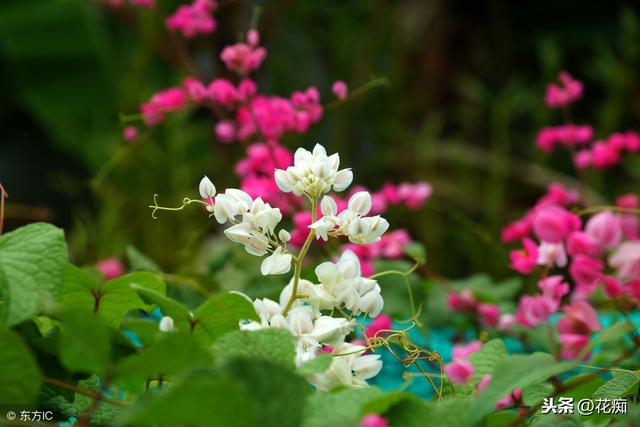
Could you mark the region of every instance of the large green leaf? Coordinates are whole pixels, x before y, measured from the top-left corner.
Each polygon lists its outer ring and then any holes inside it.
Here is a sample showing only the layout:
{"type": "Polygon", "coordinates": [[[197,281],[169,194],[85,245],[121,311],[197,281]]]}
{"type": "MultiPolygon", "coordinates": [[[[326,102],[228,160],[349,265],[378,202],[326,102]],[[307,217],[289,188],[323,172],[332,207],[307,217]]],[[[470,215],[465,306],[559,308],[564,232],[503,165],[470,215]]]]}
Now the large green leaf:
{"type": "Polygon", "coordinates": [[[482,346],[480,350],[470,355],[469,360],[474,364],[474,381],[478,382],[485,374],[492,374],[496,366],[504,360],[508,355],[503,341],[499,339],[493,339],[482,346]]]}
{"type": "Polygon", "coordinates": [[[159,307],[163,315],[171,317],[174,321],[174,326],[177,331],[189,332],[191,329],[191,323],[194,320],[193,315],[186,307],[177,301],[153,291],[143,287],[140,287],[134,284],[133,287],[141,298],[148,303],[159,307]]]}
{"type": "Polygon", "coordinates": [[[24,404],[33,403],[40,389],[41,383],[41,379],[39,370],[35,360],[28,348],[18,336],[12,332],[0,327],[0,402],[4,403],[19,404],[24,404]]]}
{"type": "Polygon", "coordinates": [[[558,362],[548,353],[534,353],[527,355],[516,355],[506,358],[494,369],[491,380],[486,390],[480,394],[471,411],[471,418],[473,422],[477,422],[485,415],[492,410],[499,400],[516,389],[539,383],[550,377],[571,369],[574,365],[567,362],[558,362]]]}
{"type": "Polygon", "coordinates": [[[62,314],[62,332],[60,337],[58,349],[62,364],[71,371],[92,372],[101,373],[106,371],[110,364],[111,354],[111,347],[110,332],[97,316],[89,311],[81,310],[71,310],[62,314]]]}
{"type": "Polygon", "coordinates": [[[67,253],[67,247],[62,230],[49,224],[41,223],[35,223],[20,228],[14,231],[0,236],[0,293],[4,302],[3,310],[5,321],[8,325],[14,325],[30,318],[38,312],[38,305],[44,300],[49,299],[57,295],[62,285],[63,271],[67,253]]]}
{"type": "Polygon", "coordinates": [[[299,376],[294,374],[292,370],[279,364],[260,359],[243,357],[231,361],[226,367],[226,371],[232,374],[236,380],[236,384],[242,384],[250,397],[250,401],[259,420],[260,427],[299,427],[302,423],[303,412],[306,396],[311,393],[311,388],[305,380],[299,376]]]}
{"type": "Polygon", "coordinates": [[[115,327],[119,326],[128,311],[136,309],[150,310],[150,306],[138,296],[137,288],[147,289],[161,295],[166,291],[164,282],[157,274],[149,272],[135,272],[110,280],[103,284],[96,284],[90,275],[73,266],[66,266],[64,286],[58,302],[65,307],[75,307],[90,310],[97,314],[108,324],[115,327]]]}
{"type": "Polygon", "coordinates": [[[255,310],[250,302],[243,297],[236,294],[228,293],[212,297],[195,310],[194,316],[196,325],[193,331],[194,335],[206,343],[211,343],[221,336],[230,331],[239,330],[239,321],[248,319],[258,320],[255,310]]]}
{"type": "Polygon", "coordinates": [[[597,389],[593,396],[594,399],[606,398],[607,399],[616,399],[632,395],[637,391],[638,386],[640,383],[640,373],[634,372],[625,372],[616,375],[597,389]]]}
{"type": "Polygon", "coordinates": [[[192,336],[186,333],[174,332],[163,334],[158,341],[146,348],[142,349],[140,353],[124,360],[117,366],[115,375],[119,384],[124,384],[130,389],[142,389],[147,378],[178,374],[185,370],[205,366],[211,363],[212,359],[211,353],[207,350],[192,336]]]}
{"type": "Polygon", "coordinates": [[[295,364],[295,350],[293,337],[289,331],[284,329],[271,328],[268,328],[256,331],[236,331],[228,333],[216,341],[213,346],[214,354],[218,361],[224,361],[241,356],[258,358],[274,362],[293,369],[295,364]]]}
{"type": "Polygon", "coordinates": [[[258,423],[250,399],[243,387],[232,378],[211,371],[201,370],[179,379],[172,386],[152,394],[148,394],[137,400],[119,422],[123,426],[135,425],[144,426],[170,425],[181,426],[192,425],[216,427],[226,426],[243,427],[258,427],[258,423]]]}
{"type": "Polygon", "coordinates": [[[308,398],[305,406],[303,427],[356,427],[360,425],[361,411],[362,407],[369,401],[382,395],[381,391],[374,387],[366,387],[357,389],[344,389],[329,393],[316,393],[308,398]]]}

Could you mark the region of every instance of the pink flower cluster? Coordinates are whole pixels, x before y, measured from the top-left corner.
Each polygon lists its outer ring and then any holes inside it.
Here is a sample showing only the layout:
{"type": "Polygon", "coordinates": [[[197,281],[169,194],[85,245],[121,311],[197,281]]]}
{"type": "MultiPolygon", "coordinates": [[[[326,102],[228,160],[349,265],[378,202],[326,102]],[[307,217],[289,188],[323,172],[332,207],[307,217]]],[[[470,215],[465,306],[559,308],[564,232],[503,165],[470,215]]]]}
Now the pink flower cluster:
{"type": "Polygon", "coordinates": [[[602,328],[595,311],[586,301],[580,300],[576,300],[563,307],[564,317],[558,321],[557,328],[560,334],[559,339],[561,346],[561,356],[565,358],[577,358],[588,344],[592,333],[602,328]]]}
{"type": "Polygon", "coordinates": [[[556,312],[560,306],[562,297],[569,293],[569,285],[563,281],[563,276],[559,275],[554,275],[538,281],[538,286],[543,293],[531,296],[527,295],[521,297],[515,318],[518,323],[524,327],[534,327],[548,320],[549,316],[556,312]]]}
{"type": "Polygon", "coordinates": [[[566,107],[582,97],[583,93],[583,86],[582,82],[574,79],[565,71],[561,71],[558,76],[559,84],[553,83],[548,85],[545,95],[545,103],[550,108],[557,108],[566,107]]]}
{"type": "Polygon", "coordinates": [[[543,128],[538,134],[536,140],[537,146],[546,152],[552,152],[558,146],[563,146],[569,148],[573,148],[579,145],[586,144],[592,140],[594,133],[592,127],[588,125],[565,124],[559,126],[543,128]]]}
{"type": "Polygon", "coordinates": [[[446,364],[444,368],[445,373],[451,382],[459,384],[466,384],[472,377],[474,373],[474,366],[468,359],[469,356],[481,349],[482,345],[481,340],[470,341],[467,345],[459,345],[453,347],[452,361],[446,364]]]}
{"type": "Polygon", "coordinates": [[[506,316],[501,314],[499,307],[495,304],[478,301],[470,290],[465,289],[459,292],[450,292],[447,296],[447,303],[450,309],[457,312],[466,312],[475,314],[478,318],[481,324],[487,327],[496,327],[500,329],[504,329],[509,326],[513,321],[511,315],[506,316]]]}
{"type": "Polygon", "coordinates": [[[258,46],[260,40],[258,31],[252,29],[248,32],[247,39],[247,43],[238,43],[224,48],[221,53],[220,57],[228,69],[242,76],[245,76],[260,67],[267,54],[266,48],[258,46]]]}
{"type": "Polygon", "coordinates": [[[621,132],[615,133],[605,140],[600,140],[596,141],[589,147],[576,152],[574,158],[574,163],[577,169],[586,169],[592,167],[598,169],[606,169],[619,164],[622,160],[622,156],[625,152],[630,153],[636,153],[640,151],[640,134],[634,131],[630,131],[623,133],[621,132]]]}
{"type": "Polygon", "coordinates": [[[148,102],[144,103],[140,106],[140,111],[143,116],[145,121],[148,126],[154,126],[164,121],[165,113],[178,111],[186,106],[188,98],[182,88],[173,87],[164,90],[153,95],[148,102]]]}
{"type": "Polygon", "coordinates": [[[384,335],[384,331],[391,330],[393,327],[393,323],[392,319],[388,316],[383,314],[379,314],[365,329],[365,334],[366,338],[371,338],[384,335]]]}
{"type": "Polygon", "coordinates": [[[217,24],[212,15],[213,10],[217,7],[217,3],[213,0],[194,0],[192,4],[188,5],[181,5],[173,14],[168,17],[165,22],[168,29],[175,32],[181,32],[184,37],[192,38],[200,34],[207,34],[215,31],[217,24]]]}

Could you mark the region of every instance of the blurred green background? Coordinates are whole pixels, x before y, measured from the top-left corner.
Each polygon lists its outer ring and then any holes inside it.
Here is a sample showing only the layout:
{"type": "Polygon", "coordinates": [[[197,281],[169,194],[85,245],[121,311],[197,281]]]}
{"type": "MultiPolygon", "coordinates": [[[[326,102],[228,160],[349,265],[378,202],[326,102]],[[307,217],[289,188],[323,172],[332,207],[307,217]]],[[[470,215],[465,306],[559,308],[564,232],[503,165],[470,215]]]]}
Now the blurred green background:
{"type": "MultiPolygon", "coordinates": [[[[307,134],[288,137],[283,143],[291,149],[320,142],[331,151],[340,151],[343,164],[354,168],[356,181],[376,190],[386,182],[426,180],[434,184],[434,197],[418,212],[396,207],[387,214],[394,228],[406,227],[428,249],[430,269],[457,279],[476,272],[487,272],[497,279],[508,278],[507,249],[499,241],[500,227],[523,213],[552,181],[576,185],[568,153],[542,154],[533,143],[538,128],[561,121],[557,113],[544,108],[544,88],[563,68],[585,83],[585,97],[572,112],[575,122],[593,124],[598,136],[637,127],[640,116],[640,9],[636,1],[452,1],[278,0],[261,1],[225,1],[215,14],[219,26],[214,34],[181,44],[206,80],[225,73],[217,56],[222,47],[239,39],[249,26],[254,5],[263,7],[258,26],[269,57],[255,76],[262,93],[286,95],[315,84],[329,101],[331,82],[343,78],[353,89],[375,76],[385,76],[390,83],[329,112],[307,134]]],[[[66,228],[74,262],[81,264],[112,256],[123,257],[127,246],[132,244],[169,272],[195,270],[204,238],[221,230],[197,208],[152,220],[148,206],[155,192],[165,204],[177,204],[185,195],[195,196],[199,179],[206,172],[220,188],[238,183],[231,166],[245,153],[241,144],[223,145],[214,140],[212,116],[200,111],[173,115],[163,124],[148,131],[142,126],[138,144],[124,143],[118,113],[135,113],[139,104],[161,89],[180,83],[187,74],[174,38],[169,37],[157,12],[130,8],[114,9],[89,0],[3,0],[0,4],[0,65],[1,105],[0,181],[9,194],[5,225],[10,229],[40,219],[66,228]]],[[[621,168],[586,176],[595,200],[609,200],[625,191],[639,191],[640,161],[629,158],[621,168]]],[[[161,11],[173,11],[181,2],[158,0],[161,11]]],[[[214,245],[205,246],[205,251],[222,250],[214,245]]]]}

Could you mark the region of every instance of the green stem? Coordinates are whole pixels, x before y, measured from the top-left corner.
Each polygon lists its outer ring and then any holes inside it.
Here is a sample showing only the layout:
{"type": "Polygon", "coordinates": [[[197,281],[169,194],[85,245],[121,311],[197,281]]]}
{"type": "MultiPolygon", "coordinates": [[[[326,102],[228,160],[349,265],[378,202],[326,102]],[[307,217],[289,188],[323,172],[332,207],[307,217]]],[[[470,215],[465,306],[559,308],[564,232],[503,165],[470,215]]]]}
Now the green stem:
{"type": "Polygon", "coordinates": [[[349,93],[345,99],[341,100],[336,100],[331,102],[326,105],[325,109],[328,111],[333,109],[357,97],[362,95],[372,89],[379,86],[388,86],[390,83],[388,79],[384,77],[380,77],[376,78],[372,78],[371,80],[349,93]]]}
{"type": "MultiPolygon", "coordinates": [[[[283,311],[283,316],[286,316],[295,301],[298,297],[297,292],[300,278],[302,262],[311,244],[315,235],[315,231],[311,228],[309,234],[299,254],[294,261],[294,279],[292,292],[289,300],[283,311]]],[[[312,225],[316,220],[316,214],[317,198],[312,198],[311,203],[312,225]]]]}
{"type": "Polygon", "coordinates": [[[416,260],[413,266],[408,270],[404,272],[403,271],[395,270],[389,270],[374,274],[368,277],[370,279],[376,279],[376,278],[388,275],[397,275],[406,277],[407,276],[414,272],[419,266],[421,264],[420,261],[416,260]]]}

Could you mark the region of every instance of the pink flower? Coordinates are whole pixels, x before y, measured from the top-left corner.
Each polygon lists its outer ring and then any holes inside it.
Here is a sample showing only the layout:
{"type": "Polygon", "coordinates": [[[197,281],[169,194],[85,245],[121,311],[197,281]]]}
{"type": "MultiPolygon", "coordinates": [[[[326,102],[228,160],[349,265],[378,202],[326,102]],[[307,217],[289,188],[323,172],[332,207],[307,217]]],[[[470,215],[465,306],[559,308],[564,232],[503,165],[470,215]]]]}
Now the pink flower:
{"type": "Polygon", "coordinates": [[[148,102],[144,103],[140,106],[140,110],[148,126],[152,126],[161,123],[164,119],[164,114],[182,109],[186,104],[186,96],[181,88],[170,88],[154,94],[148,102]]]}
{"type": "Polygon", "coordinates": [[[228,108],[230,108],[238,101],[238,94],[236,89],[230,81],[226,79],[218,78],[210,83],[207,89],[210,98],[215,102],[228,108]]]}
{"type": "Polygon", "coordinates": [[[239,43],[225,47],[221,53],[220,57],[230,71],[233,71],[240,75],[244,76],[257,69],[261,66],[262,61],[266,58],[267,52],[265,48],[256,46],[259,42],[259,33],[255,30],[250,30],[247,36],[248,43],[239,43]]]}
{"type": "Polygon", "coordinates": [[[568,294],[570,289],[569,284],[563,281],[563,276],[559,275],[553,275],[543,279],[538,282],[538,286],[541,290],[544,297],[550,299],[554,301],[559,305],[560,301],[562,297],[568,294]]]}
{"type": "Polygon", "coordinates": [[[348,88],[345,82],[340,80],[338,80],[333,83],[332,87],[332,91],[335,96],[341,101],[343,100],[347,97],[348,89],[348,88]]]}
{"type": "Polygon", "coordinates": [[[381,189],[381,193],[385,198],[389,204],[395,205],[400,203],[401,201],[400,195],[398,193],[398,188],[394,184],[390,183],[386,183],[381,189]]]}
{"type": "Polygon", "coordinates": [[[580,254],[587,255],[591,255],[595,254],[597,247],[596,243],[592,239],[588,234],[584,232],[577,231],[570,234],[567,240],[567,251],[571,256],[575,256],[580,254]]]}
{"type": "Polygon", "coordinates": [[[610,276],[604,275],[600,275],[600,281],[602,282],[603,286],[604,293],[610,298],[614,299],[618,297],[624,293],[624,289],[622,284],[615,278],[610,276]]]}
{"type": "Polygon", "coordinates": [[[571,232],[577,230],[580,226],[580,218],[560,206],[544,206],[534,211],[533,224],[533,228],[534,232],[539,239],[551,243],[559,243],[571,232]]]}
{"type": "Polygon", "coordinates": [[[558,183],[551,183],[547,189],[547,193],[536,202],[536,206],[550,205],[567,206],[573,205],[579,201],[579,194],[577,190],[570,190],[558,183]]]}
{"type": "Polygon", "coordinates": [[[360,423],[361,427],[388,427],[389,425],[385,418],[379,415],[375,414],[369,414],[362,418],[360,423]]]}
{"type": "Polygon", "coordinates": [[[465,359],[455,359],[444,366],[444,371],[451,382],[459,384],[466,384],[473,375],[474,373],[474,368],[472,363],[465,359]]]}
{"type": "Polygon", "coordinates": [[[541,323],[547,321],[548,317],[558,309],[558,303],[552,299],[541,295],[529,296],[531,295],[523,295],[520,299],[518,308],[515,317],[516,321],[523,327],[534,327],[541,323]]]}
{"type": "Polygon", "coordinates": [[[574,157],[574,163],[575,167],[579,170],[583,170],[588,168],[593,165],[593,157],[592,152],[588,149],[577,151],[574,157]]]}
{"type": "Polygon", "coordinates": [[[480,320],[482,324],[488,327],[494,327],[499,324],[500,316],[500,311],[497,305],[493,304],[485,303],[478,306],[477,310],[480,320]]]}
{"type": "Polygon", "coordinates": [[[566,71],[561,71],[558,77],[560,84],[550,84],[547,88],[545,96],[545,102],[549,108],[558,108],[567,106],[581,98],[583,93],[583,86],[581,82],[572,78],[566,71]]]}
{"type": "Polygon", "coordinates": [[[604,265],[601,260],[585,255],[576,255],[572,260],[568,271],[578,287],[583,288],[584,291],[589,294],[594,289],[590,289],[595,285],[595,281],[599,276],[600,272],[604,269],[604,265]]]}
{"type": "Polygon", "coordinates": [[[382,335],[378,332],[385,330],[389,330],[392,329],[393,325],[392,319],[388,315],[380,314],[366,327],[365,332],[366,337],[371,338],[377,335],[382,335]]]}
{"type": "Polygon", "coordinates": [[[232,143],[235,139],[235,127],[233,122],[229,120],[222,120],[216,124],[215,129],[215,133],[218,140],[223,143],[232,143]]]}
{"type": "Polygon", "coordinates": [[[542,242],[538,248],[538,257],[537,262],[539,265],[550,266],[565,267],[567,263],[567,257],[565,249],[563,243],[552,243],[542,242]]]}
{"type": "Polygon", "coordinates": [[[501,331],[506,331],[510,329],[515,322],[515,316],[511,314],[507,313],[503,313],[500,317],[498,324],[498,329],[501,331]]]}
{"type": "Polygon", "coordinates": [[[457,345],[453,347],[452,359],[456,360],[457,359],[466,359],[472,354],[480,350],[482,346],[482,342],[479,340],[474,340],[465,345],[457,345]]]}
{"type": "Polygon", "coordinates": [[[424,182],[419,182],[414,184],[406,183],[400,184],[398,188],[398,195],[406,204],[409,208],[414,209],[420,208],[431,195],[432,193],[432,188],[431,184],[424,182]]]}
{"type": "Polygon", "coordinates": [[[120,261],[117,258],[113,257],[102,260],[96,261],[96,268],[102,273],[104,277],[108,280],[118,277],[124,274],[124,267],[120,261]]]}
{"type": "Polygon", "coordinates": [[[620,218],[609,211],[603,211],[590,218],[586,224],[585,231],[600,247],[608,248],[612,248],[618,245],[622,239],[623,235],[620,218]]]}
{"type": "Polygon", "coordinates": [[[557,324],[557,328],[560,334],[559,339],[562,346],[562,357],[569,358],[573,358],[577,357],[588,343],[592,333],[602,328],[595,311],[585,300],[574,300],[570,304],[563,307],[564,317],[559,320],[557,324]]]}
{"type": "Polygon", "coordinates": [[[138,137],[138,129],[134,126],[128,125],[130,126],[126,126],[123,130],[123,139],[126,141],[131,142],[135,141],[138,137]]]}
{"type": "Polygon", "coordinates": [[[525,238],[523,241],[523,249],[510,251],[511,262],[510,267],[515,270],[523,274],[530,274],[535,268],[538,258],[538,252],[537,245],[530,238],[525,238]]]}
{"type": "Polygon", "coordinates": [[[598,169],[604,169],[616,165],[620,160],[619,150],[612,144],[602,141],[596,141],[592,146],[591,150],[592,162],[593,166],[598,169]]]}
{"type": "Polygon", "coordinates": [[[167,17],[165,22],[168,29],[172,31],[180,31],[184,37],[191,38],[199,34],[205,34],[213,32],[217,25],[211,14],[218,4],[213,0],[195,0],[191,5],[181,5],[174,14],[167,17]]]}
{"type": "Polygon", "coordinates": [[[393,259],[400,258],[403,254],[406,247],[410,243],[411,239],[407,231],[402,229],[398,229],[385,234],[377,244],[381,248],[382,256],[389,259],[393,259]]]}
{"type": "Polygon", "coordinates": [[[463,289],[460,293],[454,292],[450,292],[447,296],[447,301],[449,308],[455,311],[465,311],[473,309],[475,310],[476,306],[478,303],[472,293],[467,289],[463,289]]]}
{"type": "Polygon", "coordinates": [[[508,224],[502,229],[501,236],[501,241],[504,243],[512,242],[524,239],[526,237],[528,237],[531,231],[531,217],[532,216],[528,215],[523,218],[519,220],[512,222],[508,224]]]}
{"type": "Polygon", "coordinates": [[[640,242],[636,241],[630,242],[623,242],[613,253],[608,259],[609,265],[616,270],[616,277],[622,280],[632,280],[640,278],[640,242]]]}
{"type": "Polygon", "coordinates": [[[496,410],[501,410],[513,406],[517,400],[521,399],[522,395],[522,389],[516,389],[510,394],[502,398],[495,406],[496,410]]]}

